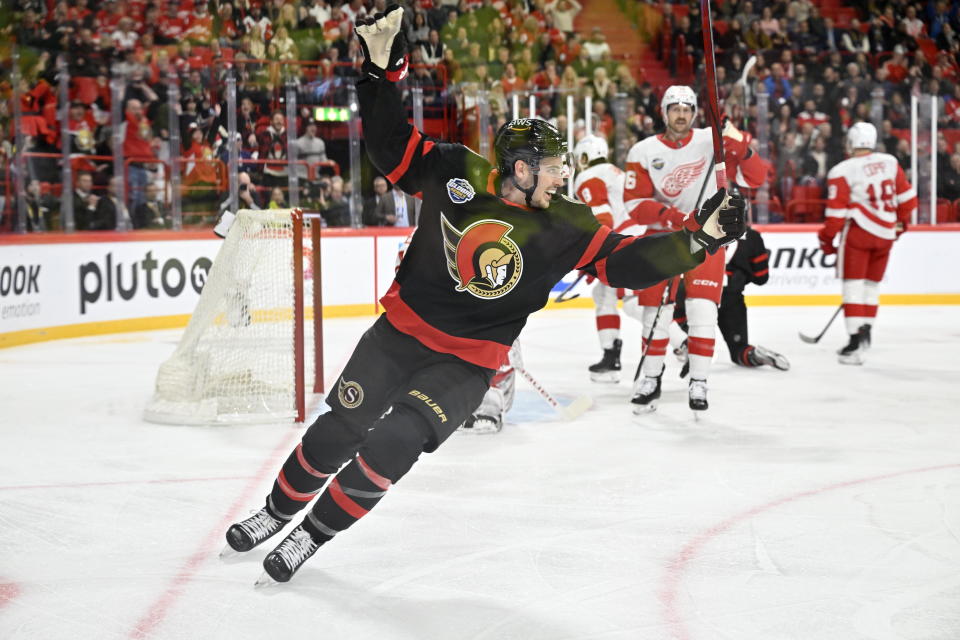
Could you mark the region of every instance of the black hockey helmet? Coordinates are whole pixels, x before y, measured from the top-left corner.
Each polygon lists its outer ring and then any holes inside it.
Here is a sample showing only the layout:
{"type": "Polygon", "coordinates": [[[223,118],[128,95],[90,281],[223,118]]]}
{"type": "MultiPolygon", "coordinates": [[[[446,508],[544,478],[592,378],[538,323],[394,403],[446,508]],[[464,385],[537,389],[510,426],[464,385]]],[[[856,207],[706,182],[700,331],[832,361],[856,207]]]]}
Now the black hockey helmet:
{"type": "Polygon", "coordinates": [[[540,160],[546,157],[567,156],[568,148],[566,140],[556,127],[544,120],[532,118],[522,118],[507,122],[498,130],[494,143],[498,172],[503,177],[512,176],[516,160],[523,160],[535,171],[539,168],[540,160]]]}

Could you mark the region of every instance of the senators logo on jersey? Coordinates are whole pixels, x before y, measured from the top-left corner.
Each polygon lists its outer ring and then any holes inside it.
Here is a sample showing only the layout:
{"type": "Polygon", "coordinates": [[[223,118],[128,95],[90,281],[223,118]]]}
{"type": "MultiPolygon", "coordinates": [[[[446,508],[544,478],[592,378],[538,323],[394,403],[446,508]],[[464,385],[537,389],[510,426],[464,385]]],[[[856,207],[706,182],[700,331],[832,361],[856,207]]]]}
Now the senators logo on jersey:
{"type": "Polygon", "coordinates": [[[497,220],[482,220],[474,223],[461,232],[441,214],[441,227],[448,270],[451,277],[456,283],[456,291],[467,291],[476,297],[485,299],[501,297],[514,288],[522,275],[523,261],[518,245],[507,235],[514,229],[512,225],[497,220]]]}
{"type": "Polygon", "coordinates": [[[671,198],[676,197],[688,186],[694,182],[703,171],[707,163],[706,158],[700,158],[699,160],[678,166],[669,174],[664,178],[661,187],[664,194],[671,198]]]}

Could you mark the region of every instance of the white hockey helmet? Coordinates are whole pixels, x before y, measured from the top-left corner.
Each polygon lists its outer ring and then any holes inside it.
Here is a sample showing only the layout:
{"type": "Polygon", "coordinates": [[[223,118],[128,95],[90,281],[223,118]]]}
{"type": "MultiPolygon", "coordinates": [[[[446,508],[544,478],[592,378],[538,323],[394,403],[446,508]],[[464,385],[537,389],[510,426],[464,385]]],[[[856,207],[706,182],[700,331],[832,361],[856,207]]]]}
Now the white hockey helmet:
{"type": "Polygon", "coordinates": [[[849,129],[847,136],[848,145],[851,150],[860,149],[875,149],[877,140],[877,132],[874,125],[866,122],[858,122],[849,129]]]}
{"type": "Polygon", "coordinates": [[[599,159],[607,159],[609,152],[608,142],[602,137],[590,134],[583,137],[576,143],[574,150],[574,157],[579,168],[584,169],[593,161],[599,159]]]}
{"type": "Polygon", "coordinates": [[[689,86],[679,85],[672,85],[663,94],[660,105],[662,118],[666,119],[668,107],[675,104],[683,104],[691,107],[695,115],[697,108],[697,95],[689,86]]]}

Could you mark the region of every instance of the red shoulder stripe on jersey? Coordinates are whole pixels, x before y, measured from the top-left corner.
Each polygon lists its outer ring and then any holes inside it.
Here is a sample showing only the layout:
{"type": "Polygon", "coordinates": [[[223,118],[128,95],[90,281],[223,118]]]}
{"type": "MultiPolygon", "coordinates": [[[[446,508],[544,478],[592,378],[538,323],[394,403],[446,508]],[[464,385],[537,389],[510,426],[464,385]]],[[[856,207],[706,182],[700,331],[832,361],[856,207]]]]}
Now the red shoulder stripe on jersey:
{"type": "Polygon", "coordinates": [[[359,519],[369,512],[363,508],[344,493],[340,485],[338,477],[334,479],[329,488],[329,493],[333,500],[341,509],[354,518],[359,519]]]}
{"type": "MultiPolygon", "coordinates": [[[[611,232],[610,228],[604,226],[600,226],[588,246],[574,268],[578,269],[582,268],[592,261],[600,249],[603,243],[611,232]]],[[[604,282],[606,278],[601,278],[604,282]]]]}
{"type": "Polygon", "coordinates": [[[408,169],[413,157],[414,152],[422,137],[419,131],[415,128],[413,128],[400,164],[385,177],[391,184],[395,184],[401,179],[408,169]]]}
{"type": "Polygon", "coordinates": [[[401,332],[410,335],[429,348],[442,353],[448,353],[468,362],[490,369],[497,369],[507,361],[510,346],[491,341],[452,336],[430,325],[400,298],[398,282],[394,282],[388,291],[380,301],[392,326],[401,332]]]}

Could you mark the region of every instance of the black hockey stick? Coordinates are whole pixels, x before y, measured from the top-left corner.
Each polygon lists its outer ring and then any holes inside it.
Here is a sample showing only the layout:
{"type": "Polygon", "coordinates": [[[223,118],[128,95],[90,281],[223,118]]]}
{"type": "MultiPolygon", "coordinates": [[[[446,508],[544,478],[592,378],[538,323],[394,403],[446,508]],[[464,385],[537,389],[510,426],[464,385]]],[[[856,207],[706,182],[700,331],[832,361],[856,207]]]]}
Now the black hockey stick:
{"type": "Polygon", "coordinates": [[[799,332],[799,336],[802,341],[809,344],[817,344],[825,334],[834,321],[843,309],[843,304],[841,303],[835,311],[826,325],[823,329],[817,336],[813,337],[808,336],[801,332],[799,332]]]}
{"type": "Polygon", "coordinates": [[[560,303],[580,297],[579,293],[568,296],[567,295],[587,274],[582,271],[575,281],[574,281],[553,300],[554,303],[560,303]]]}
{"type": "MultiPolygon", "coordinates": [[[[647,336],[641,357],[636,369],[634,379],[634,383],[638,379],[641,373],[642,367],[650,347],[653,335],[664,305],[669,298],[673,282],[673,277],[667,281],[665,289],[658,307],[650,330],[647,336]]],[[[707,175],[709,176],[709,171],[707,175]]]]}

